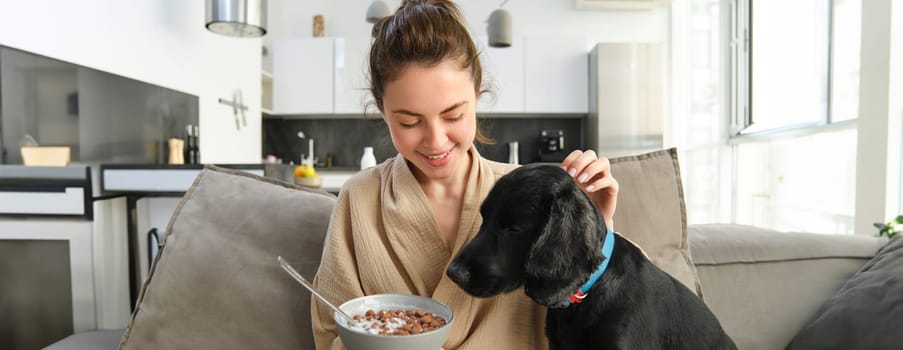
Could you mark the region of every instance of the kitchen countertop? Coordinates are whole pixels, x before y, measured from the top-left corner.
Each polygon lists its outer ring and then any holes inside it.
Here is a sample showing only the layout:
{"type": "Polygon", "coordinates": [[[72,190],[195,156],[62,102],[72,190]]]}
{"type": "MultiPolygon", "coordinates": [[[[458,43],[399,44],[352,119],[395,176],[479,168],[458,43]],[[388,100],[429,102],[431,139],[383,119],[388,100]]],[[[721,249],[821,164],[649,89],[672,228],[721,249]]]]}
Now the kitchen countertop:
{"type": "MultiPolygon", "coordinates": [[[[183,164],[179,165],[163,164],[117,164],[104,163],[99,166],[103,169],[138,169],[151,170],[174,169],[178,170],[185,169],[203,169],[206,164],[183,164]]],[[[212,164],[216,166],[234,169],[263,169],[264,165],[262,164],[212,164]]]]}
{"type": "MultiPolygon", "coordinates": [[[[322,178],[322,184],[320,189],[335,194],[339,192],[345,181],[355,174],[360,171],[359,167],[315,167],[315,171],[322,178]]],[[[298,165],[286,164],[265,164],[266,176],[278,179],[290,183],[294,183],[294,168],[298,165]]]]}
{"type": "MultiPolygon", "coordinates": [[[[156,195],[181,196],[190,188],[198,174],[205,166],[201,164],[185,165],[151,164],[100,164],[100,186],[101,192],[108,195],[113,194],[156,195]]],[[[264,176],[264,164],[216,164],[216,166],[233,169],[243,170],[256,175],[264,176]]]]}
{"type": "Polygon", "coordinates": [[[38,166],[6,165],[0,165],[0,181],[5,183],[18,182],[43,182],[66,181],[76,181],[85,182],[88,166],[82,166],[50,167],[38,166]]]}
{"type": "MultiPolygon", "coordinates": [[[[204,164],[182,165],[154,164],[94,164],[95,170],[87,165],[72,165],[65,167],[39,167],[16,165],[0,165],[0,188],[13,186],[20,187],[79,185],[86,187],[90,193],[91,186],[98,190],[93,196],[105,196],[123,194],[131,194],[161,196],[181,196],[189,188],[197,174],[203,169],[204,164]],[[91,181],[90,170],[96,172],[97,178],[91,181]]],[[[345,181],[360,170],[358,167],[319,167],[315,169],[323,179],[322,189],[328,192],[338,193],[345,181]]],[[[285,172],[272,171],[269,164],[215,164],[217,166],[248,171],[257,175],[268,176],[293,183],[293,165],[283,165],[285,172]]]]}

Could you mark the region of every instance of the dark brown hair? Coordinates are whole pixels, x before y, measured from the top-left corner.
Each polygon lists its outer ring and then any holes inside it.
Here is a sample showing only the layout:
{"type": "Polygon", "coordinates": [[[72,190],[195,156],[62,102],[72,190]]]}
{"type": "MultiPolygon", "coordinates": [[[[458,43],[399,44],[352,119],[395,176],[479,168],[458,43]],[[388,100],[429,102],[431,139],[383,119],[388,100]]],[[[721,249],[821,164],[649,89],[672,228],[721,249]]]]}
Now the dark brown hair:
{"type": "MultiPolygon", "coordinates": [[[[477,49],[465,25],[460,11],[456,5],[448,0],[403,0],[400,6],[393,15],[382,19],[374,24],[372,33],[374,40],[371,47],[369,60],[370,80],[370,89],[378,109],[383,110],[384,89],[386,84],[397,79],[402,70],[412,64],[434,67],[445,61],[450,60],[458,64],[460,68],[470,70],[475,92],[478,96],[488,91],[481,90],[482,80],[482,70],[477,49]]],[[[480,143],[491,144],[492,140],[484,135],[479,125],[474,138],[480,143]]]]}

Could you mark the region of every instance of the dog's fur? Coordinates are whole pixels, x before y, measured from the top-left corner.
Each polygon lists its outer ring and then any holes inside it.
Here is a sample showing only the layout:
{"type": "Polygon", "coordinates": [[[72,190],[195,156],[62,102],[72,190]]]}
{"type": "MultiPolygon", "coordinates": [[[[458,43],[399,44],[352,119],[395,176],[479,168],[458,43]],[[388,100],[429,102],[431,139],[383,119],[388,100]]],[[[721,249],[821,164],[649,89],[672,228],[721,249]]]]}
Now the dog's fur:
{"type": "Polygon", "coordinates": [[[483,224],[475,237],[450,264],[447,275],[469,294],[479,297],[489,297],[524,287],[524,292],[537,303],[548,307],[546,333],[552,349],[737,349],[716,318],[700,299],[686,287],[650,262],[638,247],[616,234],[613,252],[606,272],[589,291],[583,302],[565,307],[559,306],[585,283],[604,259],[601,249],[607,230],[603,219],[587,195],[580,190],[573,179],[559,167],[546,165],[527,165],[513,171],[498,181],[481,206],[483,224]]]}

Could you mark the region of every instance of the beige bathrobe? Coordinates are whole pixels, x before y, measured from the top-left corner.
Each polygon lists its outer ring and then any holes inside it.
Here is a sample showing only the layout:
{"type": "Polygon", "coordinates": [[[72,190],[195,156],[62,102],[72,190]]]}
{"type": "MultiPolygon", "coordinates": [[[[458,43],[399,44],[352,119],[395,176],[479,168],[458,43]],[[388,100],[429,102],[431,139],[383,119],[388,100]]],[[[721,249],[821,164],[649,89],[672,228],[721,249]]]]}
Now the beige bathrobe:
{"type": "MultiPolygon", "coordinates": [[[[346,182],[340,195],[328,230],[321,265],[313,283],[335,304],[365,295],[385,293],[413,294],[431,297],[450,306],[454,313],[453,327],[444,346],[447,350],[458,349],[527,350],[548,348],[544,333],[545,309],[526,297],[522,289],[492,298],[475,298],[468,295],[446,276],[445,271],[451,260],[476,233],[482,221],[479,206],[499,177],[512,170],[515,166],[485,160],[471,147],[471,169],[468,176],[456,242],[451,250],[439,234],[438,226],[427,198],[401,155],[359,173],[346,182]]],[[[312,299],[313,330],[318,349],[345,349],[336,333],[332,310],[312,299]]]]}

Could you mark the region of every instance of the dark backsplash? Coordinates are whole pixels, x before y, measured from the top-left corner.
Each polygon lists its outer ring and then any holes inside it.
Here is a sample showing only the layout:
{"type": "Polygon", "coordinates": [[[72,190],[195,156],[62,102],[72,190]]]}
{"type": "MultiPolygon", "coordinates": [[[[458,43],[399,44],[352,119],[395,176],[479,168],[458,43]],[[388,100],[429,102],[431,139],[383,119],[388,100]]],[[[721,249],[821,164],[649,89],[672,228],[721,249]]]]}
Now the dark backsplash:
{"type": "MultiPolygon", "coordinates": [[[[388,129],[380,117],[363,117],[335,118],[328,115],[321,118],[291,119],[283,119],[275,117],[268,117],[263,119],[263,156],[274,155],[282,159],[284,163],[294,162],[298,164],[302,153],[307,153],[308,143],[307,139],[299,139],[297,135],[301,130],[307,138],[313,137],[315,141],[314,152],[320,166],[324,165],[327,153],[333,157],[333,167],[346,168],[358,168],[364,146],[373,146],[377,162],[381,162],[397,154],[389,136],[388,129]]],[[[508,142],[518,141],[519,147],[519,160],[521,164],[543,161],[556,161],[556,155],[541,160],[539,156],[540,134],[543,130],[557,131],[562,130],[565,138],[564,151],[560,153],[562,157],[571,151],[584,148],[583,125],[585,119],[581,116],[557,116],[551,115],[521,117],[507,116],[499,118],[482,118],[485,133],[496,142],[490,145],[477,144],[478,150],[485,158],[502,162],[508,162],[508,142]]]]}

